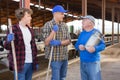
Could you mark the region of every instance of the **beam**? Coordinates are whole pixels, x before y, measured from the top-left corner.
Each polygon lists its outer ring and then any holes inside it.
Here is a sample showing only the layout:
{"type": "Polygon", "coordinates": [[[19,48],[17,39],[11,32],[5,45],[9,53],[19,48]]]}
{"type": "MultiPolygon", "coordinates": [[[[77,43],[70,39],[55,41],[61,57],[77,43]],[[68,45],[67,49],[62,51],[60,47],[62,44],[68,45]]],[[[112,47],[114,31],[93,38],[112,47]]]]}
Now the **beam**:
{"type": "Polygon", "coordinates": [[[102,0],[102,34],[105,34],[105,20],[106,8],[106,0],[102,0]]]}
{"type": "Polygon", "coordinates": [[[115,9],[116,8],[112,7],[112,13],[111,11],[112,15],[112,46],[114,43],[114,19],[115,9]]]}
{"type": "Polygon", "coordinates": [[[87,0],[82,0],[82,16],[88,15],[87,14],[87,0]]]}

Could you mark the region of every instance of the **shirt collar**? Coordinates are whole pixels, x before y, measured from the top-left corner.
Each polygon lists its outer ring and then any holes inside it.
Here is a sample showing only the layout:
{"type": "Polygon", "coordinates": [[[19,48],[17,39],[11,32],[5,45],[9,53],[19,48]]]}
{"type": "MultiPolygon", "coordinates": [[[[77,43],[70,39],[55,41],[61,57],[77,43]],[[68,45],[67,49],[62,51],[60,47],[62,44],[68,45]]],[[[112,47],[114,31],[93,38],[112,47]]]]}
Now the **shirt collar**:
{"type": "Polygon", "coordinates": [[[59,22],[59,24],[56,23],[54,19],[52,19],[52,24],[55,25],[55,24],[60,25],[63,23],[61,22],[59,22]]]}

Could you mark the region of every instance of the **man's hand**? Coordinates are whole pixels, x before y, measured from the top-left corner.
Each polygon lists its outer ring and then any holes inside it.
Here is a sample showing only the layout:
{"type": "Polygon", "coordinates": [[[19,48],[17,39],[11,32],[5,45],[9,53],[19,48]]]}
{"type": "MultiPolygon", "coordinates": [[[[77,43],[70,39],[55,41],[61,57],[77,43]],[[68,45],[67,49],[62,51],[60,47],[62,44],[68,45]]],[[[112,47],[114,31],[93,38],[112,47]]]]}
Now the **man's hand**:
{"type": "Polygon", "coordinates": [[[87,45],[86,50],[91,53],[95,52],[95,48],[92,46],[88,46],[87,45]]]}
{"type": "Polygon", "coordinates": [[[54,25],[52,29],[53,29],[53,31],[57,32],[59,29],[58,25],[54,25]]]}
{"type": "Polygon", "coordinates": [[[83,45],[79,45],[79,49],[81,50],[85,50],[85,46],[83,45]]]}
{"type": "Polygon", "coordinates": [[[51,40],[50,43],[51,46],[57,46],[61,45],[61,41],[59,40],[51,40]]]}
{"type": "Polygon", "coordinates": [[[10,42],[14,40],[14,34],[12,33],[10,34],[8,34],[7,37],[7,41],[10,42]]]}

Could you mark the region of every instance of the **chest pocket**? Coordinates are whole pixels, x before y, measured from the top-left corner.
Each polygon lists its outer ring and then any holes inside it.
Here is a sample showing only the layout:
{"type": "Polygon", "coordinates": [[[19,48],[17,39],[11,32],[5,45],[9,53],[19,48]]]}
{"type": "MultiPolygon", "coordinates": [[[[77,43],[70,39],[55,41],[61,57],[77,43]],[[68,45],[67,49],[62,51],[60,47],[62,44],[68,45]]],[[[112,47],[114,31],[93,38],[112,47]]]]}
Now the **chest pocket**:
{"type": "Polygon", "coordinates": [[[67,37],[67,29],[65,27],[61,27],[60,25],[59,30],[56,35],[56,39],[61,40],[65,40],[67,37]]]}

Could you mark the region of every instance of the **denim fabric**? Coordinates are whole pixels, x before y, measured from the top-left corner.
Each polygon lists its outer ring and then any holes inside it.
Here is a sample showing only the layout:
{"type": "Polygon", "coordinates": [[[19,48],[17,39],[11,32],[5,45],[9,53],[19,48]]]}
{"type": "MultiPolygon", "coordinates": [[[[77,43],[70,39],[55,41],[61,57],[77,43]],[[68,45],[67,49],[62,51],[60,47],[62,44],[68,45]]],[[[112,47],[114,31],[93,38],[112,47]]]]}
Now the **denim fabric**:
{"type": "MultiPolygon", "coordinates": [[[[32,80],[32,74],[33,72],[32,63],[25,63],[24,65],[24,69],[20,72],[18,72],[18,80],[32,80]]],[[[14,76],[15,78],[15,73],[14,76]]],[[[15,80],[15,79],[14,78],[14,80],[15,80]]]]}
{"type": "Polygon", "coordinates": [[[68,60],[65,60],[61,61],[53,61],[51,62],[52,76],[51,80],[65,80],[66,79],[67,69],[68,64],[68,60]]]}
{"type": "Polygon", "coordinates": [[[101,80],[101,71],[100,62],[98,61],[94,62],[81,62],[81,77],[82,79],[80,80],[101,80]]]}

